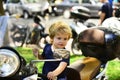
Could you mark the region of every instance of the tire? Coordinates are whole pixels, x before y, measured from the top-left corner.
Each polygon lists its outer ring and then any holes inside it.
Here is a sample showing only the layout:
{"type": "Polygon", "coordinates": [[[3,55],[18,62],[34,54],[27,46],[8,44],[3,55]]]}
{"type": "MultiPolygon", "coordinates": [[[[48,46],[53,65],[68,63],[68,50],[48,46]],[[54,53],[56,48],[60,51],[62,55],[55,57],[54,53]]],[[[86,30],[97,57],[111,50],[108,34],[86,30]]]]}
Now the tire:
{"type": "Polygon", "coordinates": [[[77,39],[73,39],[71,49],[73,54],[76,55],[82,55],[82,53],[78,46],[79,46],[79,42],[78,44],[77,39]]]}

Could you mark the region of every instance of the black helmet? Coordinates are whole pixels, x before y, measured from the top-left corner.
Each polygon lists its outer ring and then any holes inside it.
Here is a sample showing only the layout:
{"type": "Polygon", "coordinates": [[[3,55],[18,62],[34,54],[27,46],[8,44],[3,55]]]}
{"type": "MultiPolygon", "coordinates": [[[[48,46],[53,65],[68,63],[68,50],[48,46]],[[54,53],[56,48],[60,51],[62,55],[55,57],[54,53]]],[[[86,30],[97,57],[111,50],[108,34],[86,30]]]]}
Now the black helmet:
{"type": "MultiPolygon", "coordinates": [[[[87,33],[89,29],[84,31],[79,34],[78,39],[78,44],[79,42],[78,48],[81,49],[83,55],[86,56],[94,57],[100,60],[101,62],[106,63],[106,62],[115,58],[116,58],[115,54],[114,54],[117,44],[117,40],[118,42],[117,38],[118,38],[113,32],[109,31],[105,30],[107,29],[100,28],[100,30],[104,31],[104,44],[102,44],[95,42],[97,43],[89,42],[84,42],[80,40],[82,39],[86,36],[85,35],[89,36],[89,34],[87,33]]],[[[92,36],[91,37],[92,39],[92,36]]]]}

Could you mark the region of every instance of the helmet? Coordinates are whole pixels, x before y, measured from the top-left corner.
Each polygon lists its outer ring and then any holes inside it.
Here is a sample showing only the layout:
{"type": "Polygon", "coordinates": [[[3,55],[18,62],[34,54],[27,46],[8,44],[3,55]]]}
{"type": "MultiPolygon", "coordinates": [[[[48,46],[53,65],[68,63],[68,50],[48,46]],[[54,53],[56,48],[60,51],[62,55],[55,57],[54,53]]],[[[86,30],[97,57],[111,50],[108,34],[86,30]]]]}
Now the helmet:
{"type": "MultiPolygon", "coordinates": [[[[101,62],[106,63],[106,62],[115,58],[115,54],[114,54],[116,47],[116,43],[117,45],[118,38],[113,32],[105,30],[99,29],[103,31],[104,31],[104,44],[102,44],[95,42],[97,43],[89,42],[84,42],[82,41],[81,43],[81,38],[84,37],[84,32],[85,34],[84,30],[83,32],[79,34],[78,38],[79,46],[78,45],[79,49],[81,49],[83,55],[87,57],[87,56],[92,57],[94,57],[100,60],[101,62]]],[[[91,37],[92,39],[92,34],[91,37]]]]}

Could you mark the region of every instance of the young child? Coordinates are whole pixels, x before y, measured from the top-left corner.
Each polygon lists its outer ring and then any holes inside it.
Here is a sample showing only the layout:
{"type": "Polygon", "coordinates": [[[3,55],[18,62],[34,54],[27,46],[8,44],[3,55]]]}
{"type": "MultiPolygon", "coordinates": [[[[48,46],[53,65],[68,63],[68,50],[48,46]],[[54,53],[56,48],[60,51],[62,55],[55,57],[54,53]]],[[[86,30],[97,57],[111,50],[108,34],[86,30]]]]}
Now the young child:
{"type": "MultiPolygon", "coordinates": [[[[33,51],[34,55],[40,59],[54,59],[54,55],[53,57],[54,51],[56,49],[65,49],[65,47],[68,41],[72,36],[72,33],[70,28],[69,25],[68,26],[65,22],[59,21],[57,22],[56,22],[50,26],[49,31],[49,35],[51,40],[51,44],[46,44],[45,49],[44,47],[43,52],[40,56],[38,53],[39,53],[35,48],[33,51]]],[[[45,74],[49,80],[54,80],[55,77],[57,77],[57,80],[67,80],[65,71],[67,66],[68,64],[69,66],[69,62],[70,58],[66,58],[68,59],[62,59],[61,61],[47,62],[44,63],[43,69],[42,73],[43,71],[43,74],[45,74]]]]}

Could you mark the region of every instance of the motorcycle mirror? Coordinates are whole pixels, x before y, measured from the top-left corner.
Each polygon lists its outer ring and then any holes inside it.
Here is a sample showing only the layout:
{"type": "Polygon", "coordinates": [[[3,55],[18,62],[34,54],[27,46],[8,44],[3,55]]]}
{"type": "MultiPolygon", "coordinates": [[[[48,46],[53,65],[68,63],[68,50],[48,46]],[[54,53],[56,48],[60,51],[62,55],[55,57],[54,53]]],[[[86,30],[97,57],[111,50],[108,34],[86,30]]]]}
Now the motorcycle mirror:
{"type": "Polygon", "coordinates": [[[70,51],[69,51],[65,49],[56,49],[55,48],[54,53],[53,55],[55,59],[61,59],[59,58],[65,59],[69,58],[70,54],[70,51]]]}
{"type": "Polygon", "coordinates": [[[17,73],[20,68],[20,64],[21,60],[20,62],[20,57],[16,50],[12,49],[14,48],[6,47],[1,47],[0,50],[0,77],[10,77],[17,73]]]}

